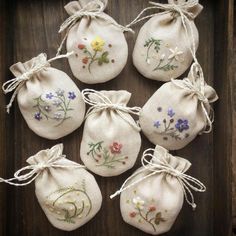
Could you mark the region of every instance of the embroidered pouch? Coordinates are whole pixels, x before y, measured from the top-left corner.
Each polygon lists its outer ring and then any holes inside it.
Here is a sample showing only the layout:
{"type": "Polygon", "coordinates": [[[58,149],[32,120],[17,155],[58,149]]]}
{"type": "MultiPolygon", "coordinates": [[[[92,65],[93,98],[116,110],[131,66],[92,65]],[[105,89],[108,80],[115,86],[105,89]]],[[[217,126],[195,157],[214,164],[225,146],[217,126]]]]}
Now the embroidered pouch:
{"type": "MultiPolygon", "coordinates": [[[[146,8],[145,10],[154,9],[160,9],[165,11],[156,14],[149,20],[143,25],[138,35],[133,52],[133,62],[138,71],[147,78],[162,81],[168,81],[172,78],[176,78],[183,74],[189,67],[193,59],[192,55],[189,48],[191,48],[196,51],[199,41],[198,31],[195,25],[194,20],[201,11],[202,7],[198,2],[198,0],[176,0],[178,1],[169,0],[167,4],[156,3],[150,2],[155,6],[146,8]]],[[[145,20],[147,17],[143,17],[145,20]]]]}
{"type": "Polygon", "coordinates": [[[35,181],[35,193],[39,203],[51,224],[55,227],[62,230],[69,231],[76,229],[83,225],[93,218],[100,209],[102,201],[102,196],[98,185],[94,177],[81,165],[75,162],[68,160],[65,155],[62,154],[63,150],[63,144],[54,145],[51,149],[42,150],[35,155],[27,159],[27,161],[30,165],[23,168],[15,173],[15,178],[7,180],[0,178],[0,182],[4,182],[16,186],[23,186],[35,181]],[[17,181],[21,183],[16,183],[17,181]]]}
{"type": "Polygon", "coordinates": [[[81,159],[87,168],[98,175],[105,176],[116,176],[132,168],[137,158],[141,144],[140,129],[132,118],[129,113],[138,115],[140,108],[136,107],[130,108],[126,106],[131,96],[129,92],[123,90],[117,91],[97,91],[86,89],[82,91],[85,102],[91,106],[87,113],[84,128],[80,151],[81,159]]]}
{"type": "Polygon", "coordinates": [[[17,77],[7,82],[2,86],[5,93],[15,90],[8,108],[9,109],[17,93],[18,104],[21,112],[30,129],[34,131],[39,136],[50,139],[58,139],[70,133],[79,127],[84,119],[85,109],[85,105],[81,95],[80,91],[67,74],[60,70],[51,67],[49,62],[55,59],[47,60],[46,55],[45,54],[41,54],[24,63],[19,62],[10,67],[11,72],[17,77]]]}
{"type": "Polygon", "coordinates": [[[196,206],[191,190],[203,192],[207,189],[199,180],[185,174],[191,165],[191,164],[188,160],[169,154],[167,150],[157,145],[155,149],[148,149],[143,153],[142,162],[143,166],[136,171],[125,181],[120,190],[110,197],[112,198],[121,192],[120,203],[120,208],[123,219],[125,222],[149,234],[158,235],[169,231],[176,219],[183,205],[184,195],[188,204],[192,206],[194,210],[196,206]]]}
{"type": "Polygon", "coordinates": [[[101,83],[105,82],[114,78],[120,73],[126,64],[128,55],[128,48],[126,40],[123,33],[127,29],[118,24],[115,20],[103,12],[107,5],[107,0],[100,1],[100,0],[81,0],[77,1],[72,1],[65,6],[65,9],[70,16],[62,25],[59,33],[66,29],[68,30],[66,35],[67,39],[66,47],[68,52],[73,51],[76,53],[68,59],[73,75],[82,82],[90,84],[101,83]]]}
{"type": "Polygon", "coordinates": [[[218,97],[214,89],[205,83],[203,77],[198,75],[202,73],[200,65],[193,64],[188,77],[182,80],[173,80],[162,85],[152,96],[143,107],[140,113],[140,125],[142,130],[145,135],[152,143],[160,145],[170,150],[176,150],[184,147],[195,138],[198,134],[211,132],[212,128],[213,116],[213,111],[210,104],[216,101],[218,97]]]}

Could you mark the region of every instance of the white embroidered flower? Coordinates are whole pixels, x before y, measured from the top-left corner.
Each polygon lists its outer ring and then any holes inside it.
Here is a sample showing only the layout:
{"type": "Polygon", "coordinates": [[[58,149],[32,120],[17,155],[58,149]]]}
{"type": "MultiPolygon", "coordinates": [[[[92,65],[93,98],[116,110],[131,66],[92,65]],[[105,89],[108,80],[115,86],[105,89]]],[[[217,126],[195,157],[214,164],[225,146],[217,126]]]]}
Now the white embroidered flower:
{"type": "Polygon", "coordinates": [[[62,119],[62,115],[59,113],[55,113],[54,115],[54,119],[57,120],[58,120],[62,119]]]}
{"type": "Polygon", "coordinates": [[[57,107],[59,107],[61,104],[62,103],[61,100],[57,99],[53,101],[53,105],[57,107]]]}
{"type": "Polygon", "coordinates": [[[169,48],[171,49],[169,49],[171,53],[169,57],[168,58],[169,60],[174,58],[176,61],[179,61],[180,57],[178,57],[184,53],[177,48],[179,47],[175,47],[175,49],[169,48]]]}
{"type": "Polygon", "coordinates": [[[162,54],[160,60],[164,60],[166,55],[164,54],[162,54]]]}
{"type": "Polygon", "coordinates": [[[150,58],[147,58],[146,60],[147,64],[150,64],[150,58]]]}
{"type": "Polygon", "coordinates": [[[133,201],[132,199],[134,205],[139,209],[142,210],[144,208],[144,204],[145,204],[144,200],[143,200],[138,196],[134,198],[133,197],[133,201]]]}
{"type": "Polygon", "coordinates": [[[63,96],[64,94],[64,90],[60,89],[59,88],[56,92],[57,96],[63,96]]]}

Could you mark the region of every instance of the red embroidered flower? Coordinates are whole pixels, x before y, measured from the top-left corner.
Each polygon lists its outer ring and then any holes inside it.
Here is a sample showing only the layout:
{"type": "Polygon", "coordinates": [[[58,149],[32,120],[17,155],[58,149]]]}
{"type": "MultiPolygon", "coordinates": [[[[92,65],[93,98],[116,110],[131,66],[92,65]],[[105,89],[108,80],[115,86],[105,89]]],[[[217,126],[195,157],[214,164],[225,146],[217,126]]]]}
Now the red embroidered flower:
{"type": "Polygon", "coordinates": [[[85,45],[83,44],[79,44],[78,47],[81,51],[82,50],[85,48],[85,45]]]}
{"type": "Polygon", "coordinates": [[[113,143],[110,147],[110,149],[111,153],[116,154],[120,153],[121,152],[122,144],[120,144],[117,142],[113,142],[113,143]]]}
{"type": "Polygon", "coordinates": [[[130,212],[129,215],[132,219],[133,218],[135,217],[137,213],[135,212],[130,212]]]}
{"type": "Polygon", "coordinates": [[[154,206],[150,206],[149,209],[150,212],[156,211],[156,207],[154,206]]]}
{"type": "Polygon", "coordinates": [[[82,60],[83,63],[86,64],[88,63],[89,58],[88,57],[84,57],[82,60]]]}

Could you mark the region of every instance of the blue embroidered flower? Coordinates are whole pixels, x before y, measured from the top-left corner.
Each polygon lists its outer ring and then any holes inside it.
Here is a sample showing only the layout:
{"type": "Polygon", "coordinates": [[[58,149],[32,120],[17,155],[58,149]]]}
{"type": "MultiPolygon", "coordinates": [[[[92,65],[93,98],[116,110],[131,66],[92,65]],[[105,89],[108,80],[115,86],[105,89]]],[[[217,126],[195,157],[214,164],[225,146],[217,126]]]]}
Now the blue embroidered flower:
{"type": "Polygon", "coordinates": [[[52,99],[54,95],[50,92],[51,93],[46,94],[46,98],[48,99],[52,99]]]}
{"type": "Polygon", "coordinates": [[[154,127],[159,128],[161,124],[160,121],[155,121],[154,123],[154,127]]]}
{"type": "Polygon", "coordinates": [[[37,112],[36,114],[35,112],[34,118],[39,121],[42,119],[41,113],[37,112]]]}
{"type": "Polygon", "coordinates": [[[64,90],[60,89],[59,88],[56,92],[57,96],[61,97],[62,96],[64,95],[64,90]]]}
{"type": "Polygon", "coordinates": [[[184,119],[186,120],[182,119],[178,119],[177,123],[175,125],[176,129],[180,132],[183,132],[184,130],[188,130],[189,128],[188,120],[184,119]]]}
{"type": "Polygon", "coordinates": [[[168,111],[168,113],[167,113],[169,117],[171,117],[172,118],[175,114],[172,108],[169,108],[168,111]]]}
{"type": "Polygon", "coordinates": [[[76,96],[74,92],[68,92],[68,98],[72,100],[76,98],[76,96]]]}

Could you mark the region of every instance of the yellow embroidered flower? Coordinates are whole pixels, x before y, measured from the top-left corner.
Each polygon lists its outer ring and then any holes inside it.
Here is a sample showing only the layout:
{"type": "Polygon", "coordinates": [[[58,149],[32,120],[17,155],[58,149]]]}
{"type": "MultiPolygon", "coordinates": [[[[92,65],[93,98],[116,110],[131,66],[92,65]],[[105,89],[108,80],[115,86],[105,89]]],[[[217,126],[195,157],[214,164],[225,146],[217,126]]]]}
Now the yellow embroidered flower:
{"type": "Polygon", "coordinates": [[[104,44],[105,46],[105,42],[101,37],[97,36],[96,36],[94,40],[91,42],[91,46],[94,51],[102,51],[103,49],[104,44]]]}

